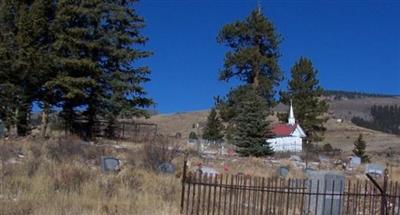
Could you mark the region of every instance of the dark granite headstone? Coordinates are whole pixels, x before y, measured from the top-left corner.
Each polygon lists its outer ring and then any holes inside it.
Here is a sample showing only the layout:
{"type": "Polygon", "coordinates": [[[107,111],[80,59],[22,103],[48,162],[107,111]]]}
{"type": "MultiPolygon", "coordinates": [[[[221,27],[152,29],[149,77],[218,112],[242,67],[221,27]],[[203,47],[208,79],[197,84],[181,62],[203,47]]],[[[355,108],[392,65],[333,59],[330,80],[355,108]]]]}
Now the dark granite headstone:
{"type": "Polygon", "coordinates": [[[281,177],[287,177],[289,173],[289,168],[286,166],[282,166],[277,169],[277,174],[281,177]]]}
{"type": "Polygon", "coordinates": [[[114,157],[110,156],[102,156],[101,159],[101,170],[105,172],[116,171],[118,171],[120,167],[120,160],[114,157]]]}
{"type": "Polygon", "coordinates": [[[158,167],[158,169],[159,171],[163,173],[172,174],[176,171],[176,167],[172,164],[167,162],[163,163],[158,167]]]}

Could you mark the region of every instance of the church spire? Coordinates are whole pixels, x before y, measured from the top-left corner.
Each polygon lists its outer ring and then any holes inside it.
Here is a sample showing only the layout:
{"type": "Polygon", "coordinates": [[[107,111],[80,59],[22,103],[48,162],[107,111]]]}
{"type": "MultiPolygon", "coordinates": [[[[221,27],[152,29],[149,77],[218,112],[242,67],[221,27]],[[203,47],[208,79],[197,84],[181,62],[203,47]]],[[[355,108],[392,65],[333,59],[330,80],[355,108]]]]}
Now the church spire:
{"type": "Polygon", "coordinates": [[[257,11],[260,16],[262,13],[261,4],[260,0],[257,0],[257,11]]]}
{"type": "Polygon", "coordinates": [[[292,105],[292,99],[290,102],[290,107],[288,120],[288,124],[293,125],[295,124],[295,120],[294,113],[292,105]]]}

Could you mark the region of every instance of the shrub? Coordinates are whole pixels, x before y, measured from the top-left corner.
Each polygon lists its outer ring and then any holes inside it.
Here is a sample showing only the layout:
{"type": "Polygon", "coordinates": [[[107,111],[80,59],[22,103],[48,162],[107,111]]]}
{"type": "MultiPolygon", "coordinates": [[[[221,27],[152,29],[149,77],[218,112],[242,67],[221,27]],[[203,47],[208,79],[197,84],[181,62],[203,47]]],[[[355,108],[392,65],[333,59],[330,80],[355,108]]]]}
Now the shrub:
{"type": "Polygon", "coordinates": [[[99,186],[101,191],[105,197],[110,198],[114,196],[118,190],[118,186],[121,185],[117,182],[119,182],[118,178],[114,175],[109,175],[103,180],[101,180],[99,186]]]}
{"type": "Polygon", "coordinates": [[[77,166],[70,164],[63,164],[56,172],[54,178],[54,186],[55,190],[61,190],[69,192],[74,191],[78,191],[78,193],[81,189],[81,186],[90,178],[90,174],[87,169],[81,168],[77,166]]]}
{"type": "Polygon", "coordinates": [[[156,137],[154,141],[147,143],[144,146],[143,161],[144,166],[146,167],[154,170],[158,168],[162,163],[167,162],[171,162],[174,158],[178,156],[180,149],[179,145],[170,138],[161,135],[156,137]]]}
{"type": "Polygon", "coordinates": [[[325,152],[330,152],[334,149],[333,148],[329,143],[327,143],[323,145],[322,150],[325,152]]]}
{"type": "Polygon", "coordinates": [[[33,210],[34,206],[32,202],[25,200],[24,200],[16,202],[17,201],[0,201],[1,215],[28,215],[33,214],[33,210]]]}
{"type": "Polygon", "coordinates": [[[46,147],[47,149],[47,156],[51,159],[61,162],[61,161],[70,160],[77,157],[83,160],[95,160],[97,165],[100,157],[105,154],[105,147],[99,147],[87,144],[77,137],[75,136],[67,136],[69,137],[59,138],[57,141],[48,143],[46,147]]]}
{"type": "Polygon", "coordinates": [[[189,135],[189,139],[192,140],[197,140],[198,138],[196,133],[192,131],[191,131],[189,135]]]}
{"type": "Polygon", "coordinates": [[[47,153],[48,157],[54,160],[59,161],[65,160],[66,158],[70,158],[74,156],[79,155],[83,153],[82,147],[79,139],[73,136],[69,136],[67,137],[60,137],[57,141],[48,143],[46,147],[47,149],[47,153]]]}
{"type": "Polygon", "coordinates": [[[33,157],[33,158],[37,159],[37,158],[41,157],[42,153],[42,145],[38,143],[33,142],[30,146],[29,149],[33,157]]]}
{"type": "Polygon", "coordinates": [[[9,160],[9,159],[17,156],[18,155],[18,151],[20,151],[20,150],[16,148],[13,144],[1,144],[0,142],[0,160],[4,162],[5,161],[9,160]]]}

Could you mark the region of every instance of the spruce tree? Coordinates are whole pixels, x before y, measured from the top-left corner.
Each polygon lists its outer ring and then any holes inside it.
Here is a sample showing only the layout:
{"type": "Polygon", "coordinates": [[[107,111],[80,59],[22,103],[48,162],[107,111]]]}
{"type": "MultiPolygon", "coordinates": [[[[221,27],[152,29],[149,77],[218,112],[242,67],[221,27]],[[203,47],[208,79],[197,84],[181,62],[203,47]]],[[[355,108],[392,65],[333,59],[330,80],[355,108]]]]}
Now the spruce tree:
{"type": "Polygon", "coordinates": [[[107,93],[104,100],[103,117],[110,122],[115,122],[118,117],[135,117],[148,116],[148,112],[143,109],[153,104],[153,102],[148,96],[145,90],[143,84],[149,81],[150,69],[146,66],[137,66],[137,62],[152,55],[151,51],[141,50],[149,39],[141,34],[141,29],[145,26],[144,19],[135,11],[135,5],[136,1],[122,1],[118,0],[111,3],[105,4],[105,12],[103,18],[104,25],[103,27],[106,34],[105,39],[103,56],[100,61],[102,68],[106,89],[111,89],[107,93]]]}
{"type": "Polygon", "coordinates": [[[36,101],[39,102],[43,100],[43,87],[50,76],[49,74],[51,62],[51,58],[49,56],[51,40],[50,33],[48,27],[51,22],[54,6],[54,1],[47,0],[23,1],[1,0],[0,19],[0,74],[1,78],[0,89],[0,96],[2,101],[1,116],[6,118],[12,123],[6,123],[8,128],[12,124],[16,124],[18,135],[23,136],[29,132],[30,116],[32,102],[36,101]],[[9,95],[13,95],[11,103],[7,102],[9,95]]]}
{"type": "MultiPolygon", "coordinates": [[[[284,104],[289,105],[291,100],[294,110],[296,120],[303,128],[307,136],[308,141],[321,141],[323,138],[323,134],[326,129],[324,125],[327,119],[324,115],[328,109],[328,104],[322,99],[323,93],[323,88],[319,85],[319,81],[317,78],[318,71],[313,66],[311,60],[301,57],[291,69],[291,79],[288,84],[288,92],[280,91],[281,101],[284,104]]],[[[280,120],[287,121],[287,113],[279,115],[280,120]]]]}
{"type": "Polygon", "coordinates": [[[369,161],[369,157],[370,156],[366,155],[366,143],[363,138],[362,134],[359,134],[359,136],[355,142],[354,143],[354,147],[353,151],[354,155],[360,157],[362,162],[364,163],[368,163],[369,161]]]}
{"type": "Polygon", "coordinates": [[[198,139],[197,134],[193,131],[191,131],[189,135],[189,140],[197,140],[198,139]]]}
{"type": "Polygon", "coordinates": [[[222,132],[223,132],[223,125],[217,114],[217,112],[215,108],[212,108],[209,114],[206,125],[203,132],[203,139],[211,141],[220,142],[222,141],[224,136],[222,132]]]}
{"type": "Polygon", "coordinates": [[[17,107],[17,104],[14,96],[20,94],[20,88],[18,87],[16,73],[14,69],[14,63],[16,60],[15,50],[17,49],[16,35],[18,31],[17,30],[17,16],[18,6],[17,1],[9,0],[0,0],[0,102],[0,116],[2,121],[3,121],[8,132],[10,132],[11,128],[15,125],[16,117],[15,115],[17,107]]]}
{"type": "Polygon", "coordinates": [[[83,116],[88,120],[87,127],[88,137],[91,137],[99,118],[106,119],[110,124],[111,129],[119,116],[140,116],[147,115],[143,109],[152,104],[152,100],[148,98],[142,84],[148,81],[149,68],[134,66],[137,60],[150,56],[151,52],[139,50],[139,46],[144,45],[147,39],[140,34],[140,30],[144,25],[143,19],[137,14],[131,1],[103,1],[99,0],[83,1],[69,1],[63,0],[58,2],[52,29],[55,35],[55,41],[53,47],[56,65],[58,65],[56,78],[48,82],[46,86],[56,92],[60,92],[61,98],[58,103],[62,108],[61,115],[64,119],[67,128],[73,131],[73,123],[79,114],[83,116]],[[77,107],[83,107],[83,113],[76,112],[77,107]]]}
{"type": "Polygon", "coordinates": [[[236,114],[231,121],[232,129],[232,138],[233,144],[237,147],[236,151],[243,156],[263,156],[272,155],[273,151],[266,141],[266,139],[269,135],[268,129],[269,123],[266,118],[268,114],[267,104],[264,98],[258,95],[257,91],[251,86],[241,86],[242,90],[243,96],[237,104],[236,114]]]}
{"type": "Polygon", "coordinates": [[[220,73],[219,79],[227,81],[232,78],[237,78],[243,81],[247,84],[251,84],[266,101],[270,106],[275,102],[273,97],[275,93],[274,89],[282,79],[282,73],[278,63],[280,55],[279,51],[279,47],[281,40],[281,36],[277,34],[272,22],[257,9],[253,11],[245,20],[238,21],[224,26],[219,33],[217,39],[218,43],[226,45],[230,49],[225,55],[224,66],[220,73]]]}

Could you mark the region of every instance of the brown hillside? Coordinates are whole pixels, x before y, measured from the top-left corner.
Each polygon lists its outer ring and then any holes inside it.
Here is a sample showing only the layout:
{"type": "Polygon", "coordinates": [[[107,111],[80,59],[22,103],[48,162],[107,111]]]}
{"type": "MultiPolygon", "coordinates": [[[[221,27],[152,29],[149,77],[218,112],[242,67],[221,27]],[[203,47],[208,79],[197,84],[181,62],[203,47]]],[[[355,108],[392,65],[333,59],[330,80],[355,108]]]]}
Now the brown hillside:
{"type": "MultiPolygon", "coordinates": [[[[330,119],[326,124],[327,130],[325,137],[324,143],[330,143],[333,147],[342,149],[346,153],[350,154],[353,147],[353,143],[360,133],[363,134],[368,145],[366,150],[380,154],[386,152],[390,149],[400,153],[400,136],[393,135],[371,130],[356,126],[349,121],[354,116],[369,117],[369,108],[375,104],[383,105],[388,104],[396,104],[400,105],[400,97],[386,98],[378,98],[368,97],[360,99],[336,100],[330,101],[330,119]],[[340,118],[345,120],[341,123],[337,122],[334,118],[340,118]]],[[[207,110],[202,111],[170,114],[162,114],[154,116],[147,120],[148,121],[158,124],[160,132],[165,134],[174,135],[179,132],[181,133],[183,138],[187,138],[191,130],[196,132],[196,129],[193,129],[193,124],[199,123],[201,128],[206,121],[208,114],[207,110]]],[[[280,104],[276,109],[278,111],[285,111],[286,107],[280,104]]]]}

